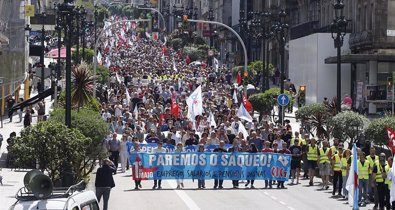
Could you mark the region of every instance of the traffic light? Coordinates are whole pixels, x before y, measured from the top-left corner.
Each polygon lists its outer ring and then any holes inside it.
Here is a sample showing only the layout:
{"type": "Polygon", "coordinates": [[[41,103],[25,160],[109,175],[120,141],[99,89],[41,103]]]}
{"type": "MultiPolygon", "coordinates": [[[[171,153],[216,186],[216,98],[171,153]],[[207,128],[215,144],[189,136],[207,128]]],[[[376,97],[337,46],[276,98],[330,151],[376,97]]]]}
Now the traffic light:
{"type": "Polygon", "coordinates": [[[307,86],[303,85],[299,87],[298,102],[298,107],[301,107],[305,105],[306,103],[306,87],[307,86]]]}

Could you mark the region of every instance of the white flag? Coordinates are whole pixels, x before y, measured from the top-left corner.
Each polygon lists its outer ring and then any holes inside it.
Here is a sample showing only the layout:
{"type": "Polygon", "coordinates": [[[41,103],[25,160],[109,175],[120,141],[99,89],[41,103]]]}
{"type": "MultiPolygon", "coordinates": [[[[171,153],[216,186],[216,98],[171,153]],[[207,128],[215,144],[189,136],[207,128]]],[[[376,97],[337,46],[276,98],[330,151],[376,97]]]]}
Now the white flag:
{"type": "MultiPolygon", "coordinates": [[[[394,200],[395,202],[395,164],[393,164],[391,169],[390,174],[389,174],[392,181],[391,183],[390,196],[390,202],[391,204],[394,200]]],[[[395,156],[394,154],[394,158],[395,160],[395,156]]]]}
{"type": "Polygon", "coordinates": [[[194,92],[188,97],[186,101],[188,106],[188,118],[193,121],[194,121],[196,116],[201,115],[203,112],[203,103],[201,86],[197,87],[194,92]]]}
{"type": "Polygon", "coordinates": [[[249,135],[243,124],[241,122],[237,122],[239,123],[239,130],[238,128],[239,131],[237,134],[241,133],[240,132],[243,133],[243,137],[246,139],[249,135]]]}
{"type": "Polygon", "coordinates": [[[145,34],[147,38],[147,39],[151,39],[151,35],[147,32],[145,32],[145,34]]]}
{"type": "Polygon", "coordinates": [[[252,122],[253,120],[253,119],[246,109],[245,108],[242,102],[238,110],[237,116],[241,119],[243,119],[249,122],[252,122]]]}
{"type": "Polygon", "coordinates": [[[127,105],[128,107],[131,102],[131,97],[129,93],[129,91],[127,87],[125,87],[126,95],[127,105]]]}
{"type": "Polygon", "coordinates": [[[209,115],[210,127],[213,126],[215,129],[217,127],[214,116],[211,111],[209,115]]]}
{"type": "Polygon", "coordinates": [[[118,83],[121,83],[121,79],[117,73],[116,71],[116,79],[118,83]]]}
{"type": "Polygon", "coordinates": [[[215,68],[216,73],[217,72],[219,67],[219,61],[215,58],[213,59],[214,63],[213,61],[215,68]]]}
{"type": "Polygon", "coordinates": [[[138,109],[137,107],[139,106],[135,105],[135,108],[133,112],[135,116],[135,120],[138,120],[138,114],[139,116],[138,109]]]}
{"type": "Polygon", "coordinates": [[[233,97],[234,103],[237,104],[238,103],[237,94],[236,90],[234,90],[233,97]]]}
{"type": "Polygon", "coordinates": [[[100,52],[100,50],[97,55],[97,63],[100,65],[102,65],[102,56],[100,52]]]}

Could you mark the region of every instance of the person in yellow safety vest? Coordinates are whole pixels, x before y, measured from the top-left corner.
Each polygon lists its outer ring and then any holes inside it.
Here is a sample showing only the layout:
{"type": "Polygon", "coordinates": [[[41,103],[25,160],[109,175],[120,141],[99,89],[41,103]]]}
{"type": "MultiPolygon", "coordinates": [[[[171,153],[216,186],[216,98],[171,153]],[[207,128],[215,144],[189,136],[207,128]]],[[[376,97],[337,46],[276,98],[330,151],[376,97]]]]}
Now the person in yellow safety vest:
{"type": "MultiPolygon", "coordinates": [[[[379,203],[379,205],[378,206],[380,210],[384,210],[384,209],[386,205],[386,200],[389,200],[389,198],[387,199],[386,193],[388,189],[386,184],[385,181],[387,177],[387,171],[385,170],[386,164],[386,158],[384,153],[380,153],[379,158],[379,162],[375,161],[375,163],[372,170],[372,177],[375,181],[379,203]]],[[[373,208],[373,209],[377,209],[377,205],[376,204],[373,208]]],[[[374,187],[373,184],[372,187],[374,187]]]]}
{"type": "Polygon", "coordinates": [[[343,191],[343,198],[347,198],[348,194],[348,192],[346,188],[346,185],[349,172],[349,168],[350,164],[348,164],[349,159],[350,161],[351,155],[351,151],[349,149],[345,149],[343,152],[343,154],[341,160],[341,166],[340,166],[342,171],[343,187],[342,185],[343,191]]]}
{"type": "Polygon", "coordinates": [[[391,179],[388,179],[388,175],[391,169],[393,161],[393,159],[391,155],[390,157],[388,157],[386,166],[385,167],[385,172],[387,175],[385,178],[385,182],[384,180],[387,189],[385,195],[385,203],[386,209],[391,209],[390,200],[390,192],[392,181],[391,179]]]}
{"type": "Polygon", "coordinates": [[[318,146],[317,144],[316,146],[316,141],[313,137],[309,145],[308,144],[306,149],[307,155],[308,164],[309,176],[310,181],[308,185],[313,186],[313,180],[315,173],[315,169],[316,169],[318,165],[317,162],[319,153],[318,146]]]}
{"type": "MultiPolygon", "coordinates": [[[[392,184],[392,178],[394,175],[392,172],[393,162],[393,158],[394,157],[390,156],[387,161],[387,163],[388,169],[386,169],[387,173],[387,178],[386,182],[388,186],[388,195],[390,195],[390,192],[392,184]]],[[[393,210],[395,207],[395,202],[394,200],[391,204],[393,210]]],[[[387,197],[390,198],[390,196],[387,197]]]]}
{"type": "Polygon", "coordinates": [[[329,144],[330,143],[326,140],[322,142],[323,147],[318,150],[319,160],[319,169],[322,180],[322,189],[328,189],[329,187],[329,177],[331,173],[331,166],[329,154],[330,152],[329,144]]]}
{"type": "Polygon", "coordinates": [[[376,162],[378,165],[379,158],[376,154],[375,148],[373,147],[371,147],[369,156],[366,158],[369,163],[370,168],[369,169],[369,183],[370,183],[368,187],[368,195],[371,201],[375,200],[374,201],[376,207],[377,206],[379,201],[378,200],[377,190],[376,187],[372,187],[375,182],[375,181],[372,177],[372,173],[373,167],[375,164],[376,162]]]}
{"type": "Polygon", "coordinates": [[[362,206],[366,206],[366,204],[368,201],[368,197],[367,193],[369,177],[369,167],[370,169],[369,162],[366,160],[365,153],[362,152],[360,156],[360,160],[358,160],[358,168],[359,188],[359,204],[362,206]]]}
{"type": "Polygon", "coordinates": [[[299,136],[299,132],[296,131],[295,134],[295,136],[291,139],[290,146],[294,145],[294,143],[295,139],[299,139],[298,147],[299,146],[306,145],[306,141],[302,138],[299,136]]]}
{"type": "Polygon", "coordinates": [[[330,147],[331,151],[331,154],[332,156],[336,154],[337,152],[340,140],[337,138],[336,137],[333,141],[333,145],[330,147]]]}
{"type": "Polygon", "coordinates": [[[338,190],[338,195],[336,196],[340,197],[342,196],[341,192],[343,184],[342,174],[341,165],[341,159],[343,156],[343,143],[340,143],[338,146],[338,153],[333,155],[331,161],[332,161],[333,179],[332,184],[333,182],[333,187],[332,196],[335,196],[336,190],[338,190]],[[340,183],[339,184],[339,185],[336,184],[340,183]]]}

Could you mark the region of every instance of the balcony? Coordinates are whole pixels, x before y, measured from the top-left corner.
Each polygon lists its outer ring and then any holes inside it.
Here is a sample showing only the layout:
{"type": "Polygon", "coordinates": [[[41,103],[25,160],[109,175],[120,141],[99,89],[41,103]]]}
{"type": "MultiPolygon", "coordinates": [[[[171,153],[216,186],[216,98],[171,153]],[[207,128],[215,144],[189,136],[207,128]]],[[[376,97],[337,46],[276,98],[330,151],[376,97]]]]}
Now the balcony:
{"type": "Polygon", "coordinates": [[[373,47],[373,35],[371,31],[361,31],[363,32],[359,32],[350,34],[349,43],[350,49],[355,50],[360,50],[369,49],[373,47]]]}

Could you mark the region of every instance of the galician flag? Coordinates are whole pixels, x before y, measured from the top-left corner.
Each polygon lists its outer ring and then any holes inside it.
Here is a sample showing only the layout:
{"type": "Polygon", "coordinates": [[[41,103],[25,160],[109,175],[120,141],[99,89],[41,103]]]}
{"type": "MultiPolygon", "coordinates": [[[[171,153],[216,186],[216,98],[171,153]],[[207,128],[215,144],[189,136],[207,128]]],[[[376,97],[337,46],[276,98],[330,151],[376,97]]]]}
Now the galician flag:
{"type": "Polygon", "coordinates": [[[190,120],[195,121],[195,117],[202,114],[203,112],[203,103],[201,86],[199,86],[199,87],[195,89],[193,93],[187,98],[186,102],[188,106],[188,117],[190,120]]]}
{"type": "Polygon", "coordinates": [[[238,111],[237,116],[241,119],[243,119],[249,122],[252,122],[253,120],[253,119],[246,109],[245,108],[243,104],[241,103],[239,108],[238,111]]]}
{"type": "Polygon", "coordinates": [[[243,122],[242,124],[239,120],[238,124],[239,122],[239,133],[238,131],[237,135],[241,132],[242,133],[244,138],[246,139],[249,135],[246,129],[243,124],[243,122]]]}
{"type": "Polygon", "coordinates": [[[358,170],[357,153],[356,144],[354,144],[353,146],[352,155],[353,153],[349,175],[346,184],[346,188],[348,191],[348,203],[351,207],[352,205],[353,210],[357,210],[358,208],[358,195],[359,191],[358,187],[359,185],[358,170]]]}

